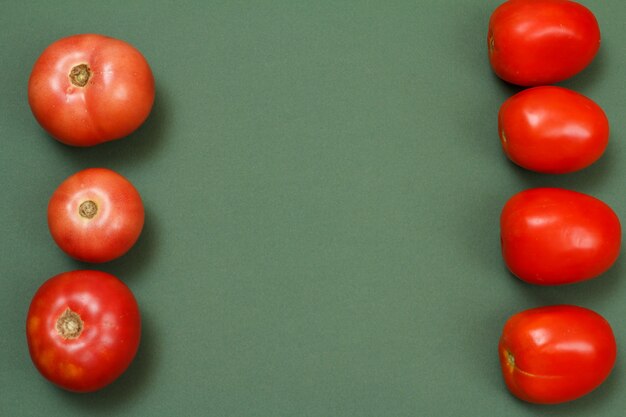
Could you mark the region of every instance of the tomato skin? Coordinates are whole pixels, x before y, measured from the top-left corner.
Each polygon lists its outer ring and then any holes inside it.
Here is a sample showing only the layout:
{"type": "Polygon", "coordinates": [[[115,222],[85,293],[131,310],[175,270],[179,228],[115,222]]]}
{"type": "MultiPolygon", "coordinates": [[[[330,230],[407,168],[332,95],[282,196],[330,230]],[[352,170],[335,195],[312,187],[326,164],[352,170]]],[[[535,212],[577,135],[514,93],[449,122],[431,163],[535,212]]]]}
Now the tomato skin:
{"type": "Polygon", "coordinates": [[[542,285],[559,285],[573,283],[595,278],[609,269],[619,256],[621,241],[621,226],[618,217],[608,205],[596,198],[579,192],[557,188],[535,188],[520,192],[511,197],[503,207],[500,220],[502,255],[507,266],[514,275],[528,283],[542,285]]]}
{"type": "Polygon", "coordinates": [[[603,155],[609,140],[609,122],[602,108],[590,99],[574,91],[554,86],[542,86],[527,89],[515,94],[504,102],[499,110],[498,121],[500,140],[504,153],[516,164],[527,169],[542,173],[557,174],[569,173],[583,169],[596,161],[603,155]]]}
{"type": "Polygon", "coordinates": [[[141,339],[141,320],[138,305],[130,289],[121,281],[113,275],[98,271],[78,270],[59,274],[46,281],[36,292],[31,302],[27,317],[26,327],[27,341],[31,358],[35,366],[44,377],[61,388],[76,392],[89,392],[98,390],[116,380],[128,367],[135,357],[141,339]],[[59,319],[64,316],[68,316],[68,311],[76,313],[82,322],[80,334],[72,338],[64,337],[59,329],[59,319]]]}
{"type": "Polygon", "coordinates": [[[78,172],[68,178],[54,191],[48,206],[48,224],[51,236],[60,248],[71,257],[82,261],[96,263],[106,262],[124,255],[135,244],[141,233],[145,217],[143,204],[139,193],[130,181],[114,171],[103,168],[90,168],[78,172]],[[96,205],[95,216],[93,210],[89,212],[89,201],[96,205]]]}
{"type": "Polygon", "coordinates": [[[615,364],[617,347],[613,332],[607,320],[594,311],[581,307],[569,305],[558,305],[534,308],[517,313],[506,322],[499,343],[499,356],[504,380],[511,393],[524,401],[543,404],[554,404],[574,400],[589,393],[602,384],[610,374],[615,364]]]}
{"type": "Polygon", "coordinates": [[[155,94],[154,78],[149,65],[141,53],[131,45],[121,40],[97,34],[80,34],[63,38],[48,46],[34,64],[28,84],[28,99],[33,114],[44,130],[61,142],[73,146],[91,146],[124,137],[136,130],[147,118],[153,105],[155,94]],[[70,74],[79,64],[86,64],[92,73],[85,86],[79,86],[71,83],[70,74]]]}
{"type": "Polygon", "coordinates": [[[557,83],[575,75],[588,66],[595,57],[600,46],[601,36],[598,23],[592,12],[581,4],[567,0],[508,0],[495,9],[490,18],[487,40],[490,63],[495,73],[504,80],[510,83],[522,86],[533,86],[557,83]]]}

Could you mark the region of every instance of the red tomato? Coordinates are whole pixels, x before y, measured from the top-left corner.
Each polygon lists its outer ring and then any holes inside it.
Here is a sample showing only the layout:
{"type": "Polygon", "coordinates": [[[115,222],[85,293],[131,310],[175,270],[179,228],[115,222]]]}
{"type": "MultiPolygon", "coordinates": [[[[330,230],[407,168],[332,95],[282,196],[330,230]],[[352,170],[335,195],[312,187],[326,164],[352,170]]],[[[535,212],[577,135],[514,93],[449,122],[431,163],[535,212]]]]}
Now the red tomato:
{"type": "Polygon", "coordinates": [[[487,42],[490,62],[495,73],[505,81],[522,86],[535,86],[555,83],[574,76],[590,64],[599,49],[601,37],[597,20],[590,10],[578,3],[566,0],[509,0],[497,7],[490,18],[487,42]]]}
{"type": "Polygon", "coordinates": [[[516,194],[505,204],[500,217],[502,254],[507,266],[514,275],[529,283],[544,285],[556,285],[572,283],[587,280],[598,276],[608,270],[618,258],[621,242],[621,228],[619,219],[610,207],[598,199],[582,193],[558,188],[534,188],[516,194]]]}
{"type": "Polygon", "coordinates": [[[44,129],[59,141],[72,146],[90,146],[124,137],[136,130],[145,120],[151,111],[155,94],[154,79],[148,63],[139,51],[124,41],[96,34],[81,34],[60,39],[46,48],[34,65],[28,85],[29,104],[35,117],[44,129]]]}
{"type": "Polygon", "coordinates": [[[101,168],[89,168],[81,171],[67,178],[53,193],[48,206],[48,224],[51,235],[60,248],[75,259],[88,262],[105,262],[122,256],[135,244],[141,232],[144,222],[144,207],[139,193],[127,179],[112,170],[101,168]]]}
{"type": "Polygon", "coordinates": [[[528,402],[547,404],[561,403],[573,400],[589,393],[600,385],[609,376],[615,363],[617,347],[613,332],[608,322],[600,315],[586,308],[568,305],[541,307],[527,310],[514,315],[506,322],[499,344],[499,355],[503,376],[508,389],[517,397],[528,402]]]}
{"type": "Polygon", "coordinates": [[[602,108],[590,99],[576,92],[564,88],[552,86],[542,86],[524,90],[511,97],[502,104],[498,118],[499,132],[502,146],[505,153],[513,162],[527,169],[543,173],[558,174],[573,172],[589,166],[601,157],[607,146],[609,138],[609,122],[602,108]]]}
{"type": "Polygon", "coordinates": [[[128,287],[113,275],[98,271],[82,270],[62,273],[51,278],[42,285],[33,297],[27,317],[27,340],[32,361],[41,374],[47,379],[60,387],[77,392],[88,392],[100,389],[117,379],[128,367],[136,355],[140,340],[141,330],[140,314],[136,300],[128,287]]]}

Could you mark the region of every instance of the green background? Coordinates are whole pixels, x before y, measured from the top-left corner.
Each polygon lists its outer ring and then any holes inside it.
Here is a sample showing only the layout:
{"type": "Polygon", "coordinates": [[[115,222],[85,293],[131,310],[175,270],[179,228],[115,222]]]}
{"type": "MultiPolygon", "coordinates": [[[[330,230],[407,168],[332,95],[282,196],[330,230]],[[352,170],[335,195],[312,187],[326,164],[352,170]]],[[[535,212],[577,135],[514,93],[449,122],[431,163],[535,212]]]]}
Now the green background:
{"type": "Polygon", "coordinates": [[[496,79],[488,64],[485,45],[488,17],[500,1],[338,0],[194,1],[70,1],[4,2],[0,16],[0,182],[1,279],[0,304],[0,416],[535,416],[618,416],[626,409],[624,356],[620,353],[614,373],[598,391],[573,403],[551,407],[528,405],[509,395],[501,379],[496,348],[503,322],[518,310],[546,304],[573,303],[594,309],[611,321],[619,344],[626,343],[624,258],[598,280],[560,288],[539,288],[522,283],[507,272],[499,251],[498,219],[501,207],[511,194],[532,186],[551,185],[579,190],[601,198],[626,219],[626,168],[623,25],[626,3],[620,0],[584,2],[597,16],[604,37],[600,53],[588,69],[564,84],[598,101],[611,120],[612,134],[606,156],[585,171],[564,176],[535,175],[511,164],[500,151],[495,117],[502,101],[517,90],[496,79]],[[38,125],[29,111],[26,89],[30,69],[43,48],[60,37],[87,32],[107,34],[133,43],[149,60],[156,78],[157,98],[149,120],[130,138],[88,149],[70,148],[54,141],[38,125]],[[84,395],[68,394],[45,381],[32,366],[25,341],[25,317],[31,297],[44,280],[64,270],[92,267],[116,274],[132,288],[141,307],[144,324],[142,344],[134,363],[118,381],[100,392],[84,395]],[[131,180],[141,193],[147,210],[145,230],[136,246],[124,258],[102,265],[81,264],[66,257],[50,239],[46,222],[47,199],[62,180],[80,169],[95,166],[111,167],[131,180]]]}

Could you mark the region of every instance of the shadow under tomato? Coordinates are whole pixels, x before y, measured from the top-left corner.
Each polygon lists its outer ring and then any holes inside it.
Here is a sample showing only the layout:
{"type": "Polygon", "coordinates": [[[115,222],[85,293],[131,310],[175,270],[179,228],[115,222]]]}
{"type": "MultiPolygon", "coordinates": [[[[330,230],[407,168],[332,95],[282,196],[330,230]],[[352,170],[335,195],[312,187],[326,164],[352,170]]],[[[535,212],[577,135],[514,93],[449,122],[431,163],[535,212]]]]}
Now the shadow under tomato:
{"type": "Polygon", "coordinates": [[[557,85],[577,91],[585,95],[587,95],[586,91],[590,91],[597,85],[601,84],[607,78],[606,69],[612,67],[607,61],[609,57],[605,52],[607,46],[601,46],[593,61],[583,70],[579,73],[570,78],[559,83],[557,85]]]}
{"type": "Polygon", "coordinates": [[[527,403],[524,405],[535,415],[548,415],[545,411],[549,411],[550,417],[567,417],[577,415],[591,416],[600,414],[598,410],[598,404],[609,404],[615,401],[617,397],[622,393],[619,388],[621,385],[621,376],[622,370],[618,360],[612,372],[604,382],[592,392],[584,396],[572,401],[560,404],[550,405],[548,410],[546,405],[527,403]]]}
{"type": "MultiPolygon", "coordinates": [[[[617,363],[611,374],[606,381],[589,394],[572,401],[564,403],[548,405],[531,403],[519,399],[509,392],[499,392],[498,395],[508,395],[511,402],[515,402],[516,408],[521,409],[525,409],[531,415],[548,415],[552,417],[569,417],[575,415],[590,416],[599,414],[598,409],[598,404],[611,403],[611,397],[615,398],[620,393],[619,389],[622,369],[617,363]]],[[[507,391],[504,381],[502,379],[502,390],[507,391]]]]}
{"type": "Polygon", "coordinates": [[[159,247],[158,220],[154,218],[152,210],[146,206],[145,209],[145,223],[139,238],[133,247],[125,254],[121,257],[105,263],[97,264],[87,263],[74,260],[76,269],[93,269],[104,270],[114,275],[128,284],[136,276],[141,275],[141,271],[148,265],[151,265],[156,257],[157,248],[159,247]]]}
{"type": "Polygon", "coordinates": [[[507,274],[510,279],[511,285],[516,286],[515,291],[519,293],[521,298],[527,301],[531,307],[536,307],[544,305],[572,304],[593,309],[597,305],[606,303],[615,294],[619,294],[622,281],[621,277],[624,273],[623,266],[619,257],[614,265],[607,271],[598,277],[585,281],[569,284],[553,286],[544,286],[527,283],[518,278],[509,271],[503,261],[502,264],[503,275],[507,274]]]}
{"type": "Polygon", "coordinates": [[[76,147],[65,145],[53,139],[45,131],[41,130],[42,140],[47,140],[51,143],[49,151],[59,158],[63,159],[65,164],[68,168],[67,177],[79,170],[89,167],[103,167],[118,170],[123,174],[126,169],[150,162],[159,152],[165,144],[168,133],[167,126],[169,121],[168,98],[168,93],[157,84],[157,91],[151,113],[143,124],[135,131],[126,137],[116,140],[89,147],[76,147]]]}
{"type": "Polygon", "coordinates": [[[159,361],[158,360],[158,337],[149,316],[142,314],[142,337],[136,357],[124,374],[110,385],[96,392],[81,394],[73,393],[57,388],[60,392],[69,407],[73,407],[81,415],[111,415],[115,410],[127,408],[130,403],[137,401],[149,388],[149,382],[159,361]]]}
{"type": "Polygon", "coordinates": [[[555,175],[539,173],[528,170],[508,161],[510,166],[508,170],[512,176],[516,177],[519,187],[518,191],[525,189],[537,187],[551,187],[564,188],[587,193],[593,195],[593,189],[600,189],[600,185],[611,177],[612,173],[617,167],[618,162],[611,151],[611,143],[609,143],[606,151],[595,163],[581,170],[571,173],[555,175]]]}

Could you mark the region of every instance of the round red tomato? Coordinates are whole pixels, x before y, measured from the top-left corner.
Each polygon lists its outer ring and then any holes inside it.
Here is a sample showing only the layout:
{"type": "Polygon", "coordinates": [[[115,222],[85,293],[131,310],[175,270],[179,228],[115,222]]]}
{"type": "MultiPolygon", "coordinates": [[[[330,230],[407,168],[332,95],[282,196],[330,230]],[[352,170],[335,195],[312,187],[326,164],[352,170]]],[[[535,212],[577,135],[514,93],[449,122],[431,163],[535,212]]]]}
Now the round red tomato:
{"type": "Polygon", "coordinates": [[[29,104],[36,119],[47,132],[61,142],[75,146],[90,146],[124,137],[136,130],[145,120],[151,111],[155,94],[153,74],[146,60],[138,50],[124,41],[96,34],[79,34],[60,39],[46,48],[34,65],[28,85],[29,104]]]}
{"type": "Polygon", "coordinates": [[[542,86],[524,90],[512,96],[502,104],[498,117],[500,140],[505,154],[515,163],[527,169],[543,173],[558,174],[573,172],[589,166],[601,157],[607,146],[609,138],[609,122],[602,108],[590,99],[574,91],[554,86],[542,86]]]}
{"type": "Polygon", "coordinates": [[[33,363],[45,378],[62,388],[78,392],[88,392],[100,389],[117,379],[128,367],[136,355],[141,336],[141,320],[137,303],[130,289],[113,275],[98,271],[82,270],[62,273],[51,278],[40,287],[33,298],[28,312],[26,329],[28,346],[33,363]]]}
{"type": "Polygon", "coordinates": [[[541,307],[527,310],[514,315],[506,322],[499,343],[499,356],[504,380],[509,390],[520,399],[533,403],[552,404],[571,401],[591,392],[606,380],[613,368],[616,358],[617,347],[613,332],[609,324],[602,316],[586,308],[568,305],[541,307]]]}
{"type": "Polygon", "coordinates": [[[123,255],[134,245],[141,233],[144,222],[144,208],[140,195],[130,181],[112,170],[101,168],[91,168],[80,171],[66,179],[53,193],[48,206],[48,224],[51,235],[60,248],[73,258],[83,261],[96,263],[109,261],[123,255]]]}
{"type": "Polygon", "coordinates": [[[572,283],[587,280],[598,276],[608,270],[618,258],[621,242],[621,228],[619,218],[608,205],[596,198],[579,192],[556,188],[534,188],[519,193],[510,198],[503,208],[500,219],[502,252],[505,263],[512,273],[527,283],[543,285],[556,285],[572,283]]]}
{"type": "Polygon", "coordinates": [[[487,42],[490,62],[495,73],[505,81],[522,86],[532,86],[550,84],[570,78],[588,66],[595,56],[599,48],[601,37],[597,20],[591,11],[579,3],[567,0],[509,0],[497,7],[490,17],[487,42]]]}

